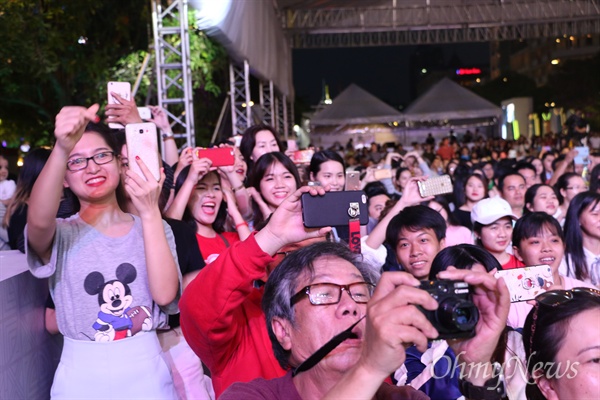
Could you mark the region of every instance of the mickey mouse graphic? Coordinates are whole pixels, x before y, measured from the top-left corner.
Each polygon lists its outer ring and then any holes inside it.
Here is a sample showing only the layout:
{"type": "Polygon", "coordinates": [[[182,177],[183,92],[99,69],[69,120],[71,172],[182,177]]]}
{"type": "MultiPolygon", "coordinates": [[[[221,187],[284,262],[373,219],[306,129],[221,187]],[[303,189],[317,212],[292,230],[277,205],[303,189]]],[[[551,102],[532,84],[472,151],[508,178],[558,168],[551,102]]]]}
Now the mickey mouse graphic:
{"type": "Polygon", "coordinates": [[[90,295],[97,295],[100,308],[97,319],[92,326],[96,331],[93,340],[101,342],[119,340],[134,335],[140,331],[149,331],[152,327],[152,318],[150,310],[145,306],[130,307],[134,300],[129,285],[136,279],[137,273],[135,267],[127,262],[117,266],[116,273],[117,279],[105,282],[102,274],[96,271],[92,272],[85,278],[84,289],[90,295]]]}

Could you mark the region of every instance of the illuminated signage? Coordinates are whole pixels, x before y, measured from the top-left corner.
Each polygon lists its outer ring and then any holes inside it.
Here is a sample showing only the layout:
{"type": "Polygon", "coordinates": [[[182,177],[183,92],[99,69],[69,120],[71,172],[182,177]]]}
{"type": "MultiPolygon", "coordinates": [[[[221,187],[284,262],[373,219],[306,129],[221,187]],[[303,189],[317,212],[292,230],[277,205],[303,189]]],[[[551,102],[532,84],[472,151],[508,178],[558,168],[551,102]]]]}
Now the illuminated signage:
{"type": "Polygon", "coordinates": [[[461,68],[456,70],[456,75],[476,75],[481,74],[481,69],[477,68],[461,68]]]}

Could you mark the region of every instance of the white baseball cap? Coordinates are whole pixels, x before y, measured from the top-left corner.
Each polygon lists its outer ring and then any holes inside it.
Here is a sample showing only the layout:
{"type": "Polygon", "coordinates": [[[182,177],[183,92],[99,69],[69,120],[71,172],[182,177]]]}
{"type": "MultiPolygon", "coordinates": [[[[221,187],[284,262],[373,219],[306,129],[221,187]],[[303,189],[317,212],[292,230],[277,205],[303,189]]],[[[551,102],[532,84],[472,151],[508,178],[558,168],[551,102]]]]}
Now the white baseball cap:
{"type": "Polygon", "coordinates": [[[475,204],[471,212],[471,220],[474,224],[476,222],[485,225],[489,225],[501,218],[505,217],[509,217],[515,220],[519,219],[513,213],[511,208],[508,202],[500,197],[494,197],[481,200],[475,204]]]}

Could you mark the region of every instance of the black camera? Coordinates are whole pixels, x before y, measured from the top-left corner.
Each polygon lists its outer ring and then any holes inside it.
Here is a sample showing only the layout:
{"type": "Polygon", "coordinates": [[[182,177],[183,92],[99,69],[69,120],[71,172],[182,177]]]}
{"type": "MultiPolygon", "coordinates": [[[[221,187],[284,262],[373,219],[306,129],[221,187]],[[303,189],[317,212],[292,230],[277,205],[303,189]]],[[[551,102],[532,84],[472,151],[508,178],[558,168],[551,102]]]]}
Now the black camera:
{"type": "Polygon", "coordinates": [[[473,337],[475,333],[475,327],[479,319],[479,311],[475,305],[471,300],[472,297],[470,288],[468,283],[460,281],[440,280],[436,281],[425,281],[421,283],[420,288],[428,292],[438,303],[438,308],[432,311],[419,308],[440,334],[437,339],[445,339],[468,338],[473,337]]]}

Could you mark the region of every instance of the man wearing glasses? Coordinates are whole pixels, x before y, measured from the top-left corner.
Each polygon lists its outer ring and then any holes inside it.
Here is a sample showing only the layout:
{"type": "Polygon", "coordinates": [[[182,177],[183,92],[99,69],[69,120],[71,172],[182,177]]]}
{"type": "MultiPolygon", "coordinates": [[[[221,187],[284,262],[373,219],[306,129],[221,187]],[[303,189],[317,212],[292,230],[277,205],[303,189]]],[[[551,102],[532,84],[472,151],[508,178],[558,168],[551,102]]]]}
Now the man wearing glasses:
{"type": "Polygon", "coordinates": [[[322,241],[330,228],[308,231],[303,227],[300,199],[301,193],[309,191],[314,195],[326,193],[322,187],[306,187],[297,191],[284,202],[271,217],[268,224],[261,230],[247,239],[234,244],[200,272],[197,278],[188,285],[179,304],[181,312],[181,324],[184,335],[189,345],[210,370],[216,397],[234,382],[245,382],[261,377],[268,379],[283,376],[286,372],[275,359],[266,328],[265,316],[260,307],[264,289],[256,283],[267,278],[270,271],[292,251],[314,241],[322,241]]]}
{"type": "MultiPolygon", "coordinates": [[[[285,376],[269,380],[257,379],[249,383],[235,383],[219,398],[225,400],[245,398],[258,399],[286,398],[292,400],[309,399],[376,398],[427,399],[425,394],[407,386],[398,387],[387,384],[383,381],[405,361],[405,346],[416,344],[418,348],[427,349],[427,341],[437,337],[438,333],[417,306],[433,310],[438,305],[427,292],[418,288],[419,280],[404,272],[385,272],[376,287],[373,282],[378,277],[342,244],[324,242],[313,244],[290,255],[272,272],[266,285],[263,303],[267,326],[275,355],[281,366],[288,371],[285,376]]],[[[481,316],[476,337],[463,341],[454,341],[453,345],[460,362],[479,363],[485,367],[477,373],[474,369],[465,368],[468,398],[477,399],[477,389],[487,390],[492,372],[490,360],[497,340],[504,328],[510,303],[506,286],[488,274],[462,270],[453,270],[441,273],[445,279],[465,280],[475,286],[474,302],[479,306],[481,316]],[[486,378],[483,370],[489,367],[486,378]]]]}

